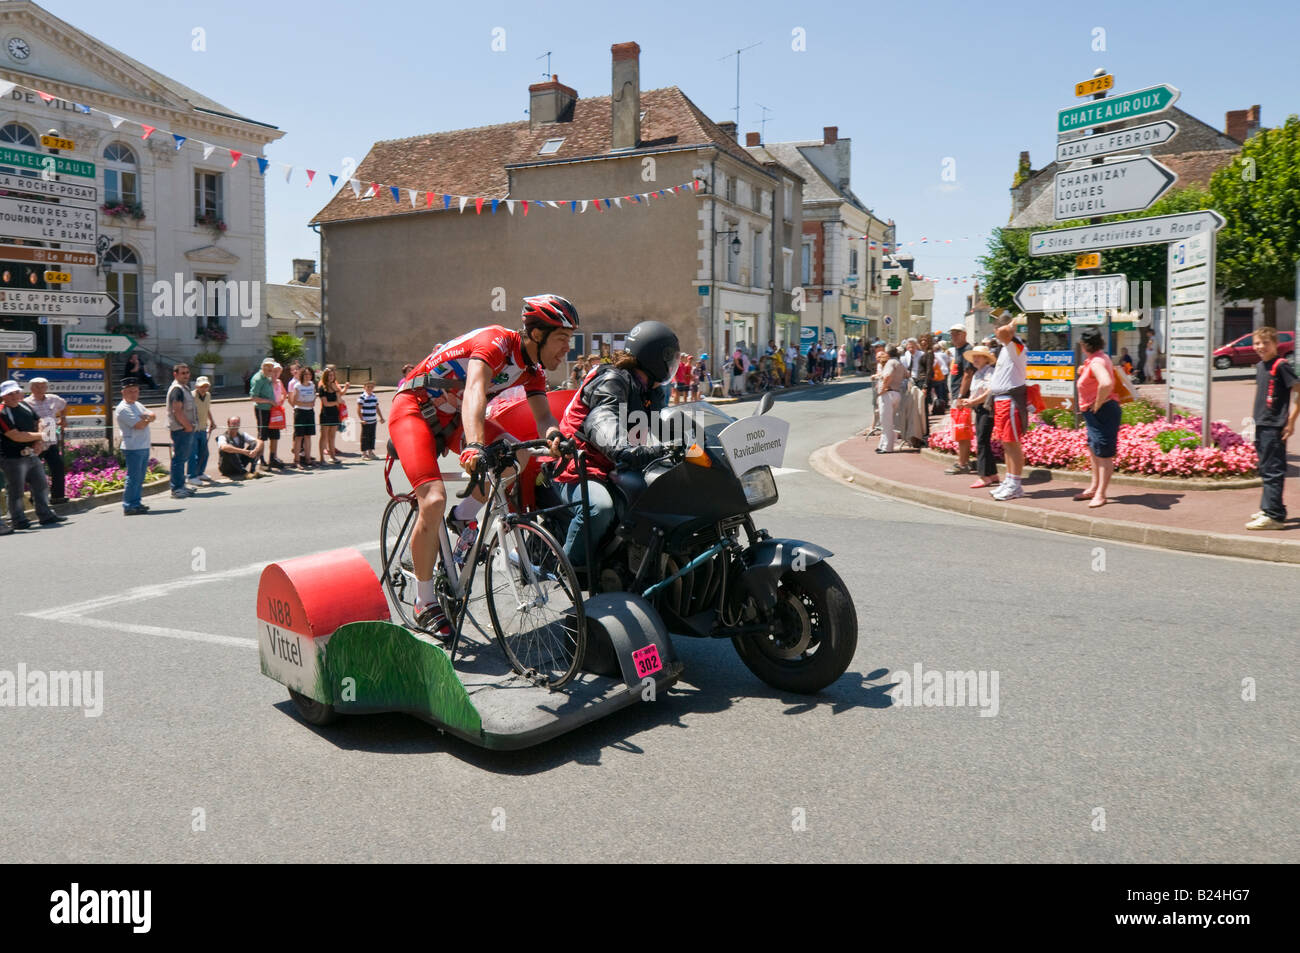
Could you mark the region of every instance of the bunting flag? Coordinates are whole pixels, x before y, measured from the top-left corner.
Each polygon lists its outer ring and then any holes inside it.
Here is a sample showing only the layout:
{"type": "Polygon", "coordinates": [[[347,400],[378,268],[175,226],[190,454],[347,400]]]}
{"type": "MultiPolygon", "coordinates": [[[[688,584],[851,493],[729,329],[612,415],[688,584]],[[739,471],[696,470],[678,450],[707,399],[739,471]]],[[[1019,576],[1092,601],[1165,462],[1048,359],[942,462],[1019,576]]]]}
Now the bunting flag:
{"type": "Polygon", "coordinates": [[[215,150],[215,145],[203,143],[203,156],[204,160],[208,159],[213,151],[215,150]]]}
{"type": "Polygon", "coordinates": [[[379,190],[379,184],[376,182],[372,182],[369,187],[366,195],[377,195],[379,190]]]}
{"type": "Polygon", "coordinates": [[[114,129],[118,128],[124,120],[120,117],[106,113],[106,114],[110,120],[111,124],[114,129]]]}
{"type": "Polygon", "coordinates": [[[621,199],[615,196],[612,200],[616,208],[621,208],[621,199]]]}
{"type": "Polygon", "coordinates": [[[410,204],[413,209],[416,207],[417,197],[417,192],[413,190],[409,190],[409,198],[410,204]]]}
{"type": "Polygon", "coordinates": [[[584,214],[587,209],[588,204],[588,200],[582,200],[582,211],[584,214]]]}
{"type": "Polygon", "coordinates": [[[307,183],[307,187],[309,187],[313,184],[314,178],[316,171],[311,169],[306,169],[307,183]]]}
{"type": "Polygon", "coordinates": [[[7,81],[0,81],[0,98],[6,97],[14,89],[17,84],[7,81]]]}
{"type": "Polygon", "coordinates": [[[530,204],[528,200],[522,200],[523,213],[526,218],[528,213],[530,204]]]}
{"type": "Polygon", "coordinates": [[[283,164],[285,171],[285,180],[286,184],[290,184],[291,177],[294,167],[289,164],[283,164]]]}
{"type": "Polygon", "coordinates": [[[354,193],[355,197],[360,198],[360,182],[356,179],[350,179],[348,183],[354,193]]]}
{"type": "Polygon", "coordinates": [[[183,144],[187,141],[187,137],[173,133],[172,135],[175,142],[175,147],[178,152],[183,144]]]}
{"type": "Polygon", "coordinates": [[[390,186],[389,190],[395,204],[400,204],[400,189],[396,186],[390,186]]]}
{"type": "Polygon", "coordinates": [[[576,200],[570,200],[569,205],[570,203],[571,212],[576,213],[577,208],[577,204],[578,204],[576,200]]]}
{"type": "Polygon", "coordinates": [[[156,131],[156,127],[144,124],[142,124],[143,133],[141,137],[142,140],[146,140],[156,131]]]}
{"type": "Polygon", "coordinates": [[[605,207],[604,202],[600,199],[594,200],[595,206],[598,212],[603,212],[605,207]]]}
{"type": "Polygon", "coordinates": [[[37,94],[44,102],[48,103],[54,100],[55,97],[51,94],[38,90],[36,90],[37,94]]]}
{"type": "Polygon", "coordinates": [[[507,209],[509,214],[513,215],[515,200],[506,200],[507,209]]]}
{"type": "Polygon", "coordinates": [[[336,186],[338,180],[338,176],[334,174],[328,174],[332,188],[336,186]]]}
{"type": "Polygon", "coordinates": [[[262,157],[257,157],[256,161],[259,169],[259,174],[264,176],[269,166],[269,160],[262,157]]]}
{"type": "Polygon", "coordinates": [[[426,191],[426,208],[432,208],[433,200],[433,192],[429,191],[426,191]]]}
{"type": "Polygon", "coordinates": [[[231,166],[232,168],[236,166],[243,154],[242,152],[234,150],[228,150],[232,159],[231,166]]]}
{"type": "Polygon", "coordinates": [[[476,213],[481,215],[481,211],[483,203],[483,197],[475,197],[475,207],[476,213]]]}
{"type": "Polygon", "coordinates": [[[449,209],[451,205],[451,194],[443,194],[444,209],[449,209]]]}
{"type": "Polygon", "coordinates": [[[462,196],[459,199],[459,213],[463,214],[466,205],[468,201],[468,197],[462,196]]]}

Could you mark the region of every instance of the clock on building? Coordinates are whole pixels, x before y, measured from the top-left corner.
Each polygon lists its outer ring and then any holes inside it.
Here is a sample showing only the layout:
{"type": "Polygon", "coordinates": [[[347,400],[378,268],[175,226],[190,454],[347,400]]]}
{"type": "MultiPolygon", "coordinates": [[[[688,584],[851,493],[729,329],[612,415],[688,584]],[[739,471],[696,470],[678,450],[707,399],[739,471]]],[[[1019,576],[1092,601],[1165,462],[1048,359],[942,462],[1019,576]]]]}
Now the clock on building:
{"type": "Polygon", "coordinates": [[[7,51],[12,58],[16,60],[25,60],[30,56],[31,48],[27,41],[20,37],[15,36],[9,38],[6,45],[7,51]]]}

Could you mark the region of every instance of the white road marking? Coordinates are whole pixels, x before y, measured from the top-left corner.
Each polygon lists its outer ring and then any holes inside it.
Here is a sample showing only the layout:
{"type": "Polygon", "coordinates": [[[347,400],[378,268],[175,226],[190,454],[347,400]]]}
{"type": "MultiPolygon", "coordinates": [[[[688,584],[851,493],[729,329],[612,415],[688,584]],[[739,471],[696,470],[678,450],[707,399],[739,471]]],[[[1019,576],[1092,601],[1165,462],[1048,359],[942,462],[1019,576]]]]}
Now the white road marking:
{"type": "MultiPolygon", "coordinates": [[[[255,639],[113,621],[90,617],[89,613],[101,611],[116,605],[163,597],[181,589],[258,574],[269,564],[279,559],[266,562],[258,562],[218,572],[199,572],[167,582],[136,587],[126,591],[91,599],[78,603],[22,614],[29,617],[127,633],[245,647],[256,647],[257,643],[255,639]]],[[[347,547],[363,552],[380,549],[379,541],[371,540],[347,547]]]]}
{"type": "Polygon", "coordinates": [[[772,469],[773,476],[779,476],[792,474],[806,472],[804,469],[794,468],[777,467],[772,469]]]}

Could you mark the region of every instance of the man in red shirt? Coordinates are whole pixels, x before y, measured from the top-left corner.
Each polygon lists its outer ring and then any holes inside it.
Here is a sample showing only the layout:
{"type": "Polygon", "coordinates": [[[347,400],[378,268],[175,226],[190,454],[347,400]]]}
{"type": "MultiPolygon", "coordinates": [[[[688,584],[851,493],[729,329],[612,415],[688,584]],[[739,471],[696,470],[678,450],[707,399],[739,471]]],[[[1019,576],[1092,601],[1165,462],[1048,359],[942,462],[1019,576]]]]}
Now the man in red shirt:
{"type": "Polygon", "coordinates": [[[416,495],[419,509],[411,540],[411,552],[417,583],[416,617],[418,625],[445,636],[451,633],[449,625],[437,602],[433,579],[438,543],[437,528],[445,513],[446,491],[436,460],[447,447],[459,451],[461,465],[472,474],[477,470],[480,451],[487,441],[486,408],[490,397],[514,386],[523,386],[540,434],[558,443],[561,434],[546,398],[546,370],[556,369],[569,351],[572,332],[580,322],[575,307],[565,299],[551,293],[524,298],[521,332],[497,326],[479,328],[440,346],[403,379],[391,406],[388,429],[402,466],[416,495]]]}

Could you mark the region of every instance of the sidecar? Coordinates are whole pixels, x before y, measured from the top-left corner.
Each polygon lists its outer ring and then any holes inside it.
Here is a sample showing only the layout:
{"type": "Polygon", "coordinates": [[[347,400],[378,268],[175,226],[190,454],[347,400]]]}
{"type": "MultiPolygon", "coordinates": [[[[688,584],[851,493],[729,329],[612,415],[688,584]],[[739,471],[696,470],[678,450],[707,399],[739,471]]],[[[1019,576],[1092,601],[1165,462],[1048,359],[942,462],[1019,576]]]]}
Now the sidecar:
{"type": "Polygon", "coordinates": [[[646,601],[624,593],[601,595],[586,600],[588,643],[584,671],[558,692],[541,688],[513,671],[490,633],[473,632],[467,622],[454,667],[440,642],[393,623],[381,584],[366,559],[356,549],[341,549],[268,565],[262,572],[257,599],[258,646],[262,673],[286,686],[299,713],[311,724],[326,726],[344,715],[399,711],[407,713],[474,744],[493,749],[520,749],[548,740],[641,701],[652,701],[679,679],[683,669],[661,618],[646,601]]]}

